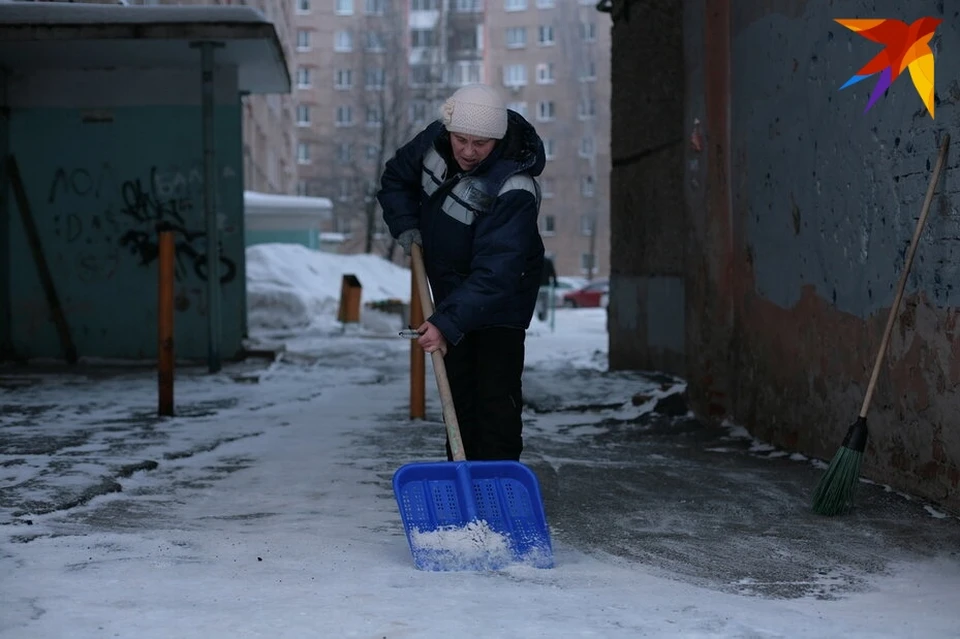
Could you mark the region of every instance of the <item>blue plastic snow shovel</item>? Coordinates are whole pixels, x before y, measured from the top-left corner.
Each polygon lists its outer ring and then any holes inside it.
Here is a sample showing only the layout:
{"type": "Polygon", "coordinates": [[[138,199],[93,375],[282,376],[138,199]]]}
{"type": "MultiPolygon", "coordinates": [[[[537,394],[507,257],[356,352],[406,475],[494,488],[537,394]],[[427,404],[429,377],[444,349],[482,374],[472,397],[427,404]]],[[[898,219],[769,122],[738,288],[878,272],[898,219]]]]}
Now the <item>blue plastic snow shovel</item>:
{"type": "MultiPolygon", "coordinates": [[[[399,468],[393,476],[393,487],[415,566],[421,570],[443,571],[464,570],[495,570],[519,563],[541,568],[553,568],[552,546],[537,478],[529,468],[516,461],[466,461],[452,397],[442,354],[437,350],[431,355],[442,406],[442,412],[454,461],[409,463],[399,468]]],[[[412,262],[425,318],[432,316],[433,305],[425,273],[420,247],[415,242],[412,247],[412,262]]]]}

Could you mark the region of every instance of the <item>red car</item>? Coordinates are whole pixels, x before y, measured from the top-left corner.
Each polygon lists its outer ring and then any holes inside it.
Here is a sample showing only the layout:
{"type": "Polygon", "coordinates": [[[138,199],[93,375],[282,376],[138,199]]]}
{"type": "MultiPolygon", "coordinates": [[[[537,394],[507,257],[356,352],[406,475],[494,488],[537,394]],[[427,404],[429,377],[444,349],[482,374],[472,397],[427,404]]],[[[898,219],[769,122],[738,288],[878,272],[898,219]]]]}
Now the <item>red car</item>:
{"type": "Polygon", "coordinates": [[[602,301],[609,292],[609,283],[607,279],[601,279],[592,281],[581,288],[564,294],[562,303],[565,308],[585,308],[598,307],[602,306],[602,301]]]}

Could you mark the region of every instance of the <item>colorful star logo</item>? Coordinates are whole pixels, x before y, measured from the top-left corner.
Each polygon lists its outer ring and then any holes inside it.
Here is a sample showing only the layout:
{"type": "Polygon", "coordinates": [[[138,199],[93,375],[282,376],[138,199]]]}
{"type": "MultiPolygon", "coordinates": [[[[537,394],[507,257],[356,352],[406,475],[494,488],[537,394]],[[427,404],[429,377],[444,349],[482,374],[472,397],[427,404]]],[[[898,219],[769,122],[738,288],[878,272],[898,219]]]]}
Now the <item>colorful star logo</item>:
{"type": "Polygon", "coordinates": [[[841,90],[878,73],[880,77],[871,95],[864,112],[868,111],[904,70],[908,68],[914,86],[930,115],[934,119],[934,57],[929,43],[942,19],[923,17],[908,25],[903,21],[892,19],[835,19],[837,23],[871,40],[886,46],[844,84],[841,90]]]}

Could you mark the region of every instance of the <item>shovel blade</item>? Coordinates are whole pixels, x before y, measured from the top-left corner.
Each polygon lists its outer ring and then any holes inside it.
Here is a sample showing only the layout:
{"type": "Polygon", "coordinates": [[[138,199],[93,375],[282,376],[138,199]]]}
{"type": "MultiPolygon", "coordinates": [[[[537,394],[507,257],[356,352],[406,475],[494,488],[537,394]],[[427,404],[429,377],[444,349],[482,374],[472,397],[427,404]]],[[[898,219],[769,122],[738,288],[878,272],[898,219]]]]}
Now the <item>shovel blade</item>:
{"type": "Polygon", "coordinates": [[[399,468],[393,476],[393,487],[415,566],[421,570],[443,571],[464,570],[499,570],[515,562],[540,568],[553,568],[552,546],[537,479],[531,470],[519,462],[507,461],[412,462],[399,468]]]}

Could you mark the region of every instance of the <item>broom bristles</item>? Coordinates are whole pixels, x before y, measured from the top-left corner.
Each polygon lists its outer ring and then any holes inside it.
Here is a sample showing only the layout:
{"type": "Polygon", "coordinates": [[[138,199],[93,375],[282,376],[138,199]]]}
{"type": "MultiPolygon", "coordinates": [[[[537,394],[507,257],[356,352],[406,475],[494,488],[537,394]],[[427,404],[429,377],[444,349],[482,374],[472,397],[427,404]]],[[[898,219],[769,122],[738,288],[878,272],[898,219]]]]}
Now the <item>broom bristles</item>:
{"type": "Polygon", "coordinates": [[[813,499],[813,510],[818,514],[831,516],[847,512],[852,505],[859,482],[860,470],[863,459],[863,451],[853,450],[845,446],[841,446],[832,460],[827,471],[820,480],[814,492],[813,499]]]}

